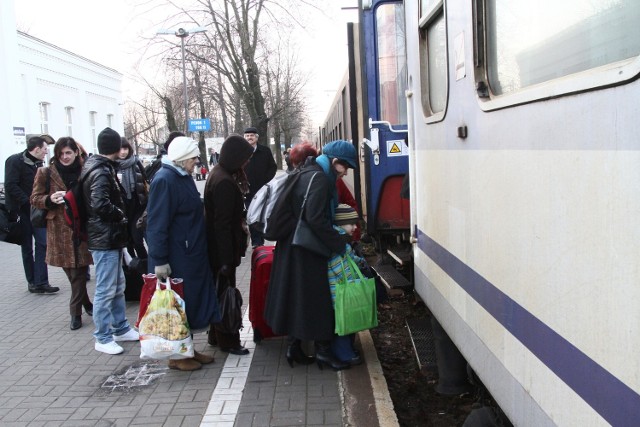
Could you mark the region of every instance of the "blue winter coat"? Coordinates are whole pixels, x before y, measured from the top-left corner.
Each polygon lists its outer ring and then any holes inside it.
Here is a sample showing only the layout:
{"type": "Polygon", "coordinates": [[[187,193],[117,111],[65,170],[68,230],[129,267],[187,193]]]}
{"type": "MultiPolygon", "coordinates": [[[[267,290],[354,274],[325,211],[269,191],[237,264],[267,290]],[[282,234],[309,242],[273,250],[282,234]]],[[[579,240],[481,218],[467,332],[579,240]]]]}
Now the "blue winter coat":
{"type": "Polygon", "coordinates": [[[163,163],[162,167],[155,175],[151,185],[147,209],[147,240],[149,251],[148,265],[149,271],[153,273],[156,265],[169,264],[172,272],[171,277],[184,279],[184,297],[188,322],[193,330],[206,328],[211,323],[220,322],[220,316],[216,294],[215,282],[209,266],[203,204],[192,177],[171,164],[163,163]]]}

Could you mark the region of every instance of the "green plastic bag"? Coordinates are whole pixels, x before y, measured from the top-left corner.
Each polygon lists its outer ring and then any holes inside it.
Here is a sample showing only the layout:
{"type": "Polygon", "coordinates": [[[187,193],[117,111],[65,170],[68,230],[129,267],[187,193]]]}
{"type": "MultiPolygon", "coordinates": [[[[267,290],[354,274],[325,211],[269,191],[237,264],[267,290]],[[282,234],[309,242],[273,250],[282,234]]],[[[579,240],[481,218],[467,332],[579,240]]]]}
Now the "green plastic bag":
{"type": "Polygon", "coordinates": [[[372,328],[378,325],[376,301],[376,294],[375,279],[371,279],[364,277],[354,260],[347,255],[347,261],[355,279],[349,279],[344,271],[344,263],[340,282],[336,283],[335,306],[335,333],[340,336],[348,335],[360,331],[372,328]]]}

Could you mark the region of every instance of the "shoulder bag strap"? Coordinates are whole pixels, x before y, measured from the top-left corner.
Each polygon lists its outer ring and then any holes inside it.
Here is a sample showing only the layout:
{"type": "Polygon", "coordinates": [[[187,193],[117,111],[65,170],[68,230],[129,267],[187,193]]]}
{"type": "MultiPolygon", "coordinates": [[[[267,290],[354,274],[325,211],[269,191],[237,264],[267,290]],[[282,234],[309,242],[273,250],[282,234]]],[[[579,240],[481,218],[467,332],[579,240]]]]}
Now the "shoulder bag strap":
{"type": "Polygon", "coordinates": [[[310,181],[306,190],[306,191],[301,208],[301,210],[299,218],[301,220],[303,216],[304,209],[310,188],[313,181],[315,177],[319,172],[315,172],[310,181]]]}

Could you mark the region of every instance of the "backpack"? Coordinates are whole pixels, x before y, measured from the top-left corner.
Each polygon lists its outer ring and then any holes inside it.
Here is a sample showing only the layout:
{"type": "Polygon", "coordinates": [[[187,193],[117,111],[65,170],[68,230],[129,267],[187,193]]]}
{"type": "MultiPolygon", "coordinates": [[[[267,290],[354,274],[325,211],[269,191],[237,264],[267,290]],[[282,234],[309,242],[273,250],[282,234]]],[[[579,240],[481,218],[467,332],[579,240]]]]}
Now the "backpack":
{"type": "Polygon", "coordinates": [[[247,210],[247,224],[251,226],[262,233],[265,232],[267,222],[271,215],[274,206],[287,180],[287,175],[283,174],[275,177],[261,188],[254,196],[247,210]]]}
{"type": "Polygon", "coordinates": [[[295,217],[291,208],[291,194],[301,175],[301,173],[298,169],[294,169],[290,174],[284,175],[286,178],[279,189],[279,193],[276,197],[273,207],[264,228],[264,238],[271,241],[276,241],[281,240],[293,233],[298,219],[295,217]]]}
{"type": "Polygon", "coordinates": [[[150,183],[154,176],[162,166],[162,162],[161,157],[155,159],[152,163],[143,169],[146,180],[150,183]]]}

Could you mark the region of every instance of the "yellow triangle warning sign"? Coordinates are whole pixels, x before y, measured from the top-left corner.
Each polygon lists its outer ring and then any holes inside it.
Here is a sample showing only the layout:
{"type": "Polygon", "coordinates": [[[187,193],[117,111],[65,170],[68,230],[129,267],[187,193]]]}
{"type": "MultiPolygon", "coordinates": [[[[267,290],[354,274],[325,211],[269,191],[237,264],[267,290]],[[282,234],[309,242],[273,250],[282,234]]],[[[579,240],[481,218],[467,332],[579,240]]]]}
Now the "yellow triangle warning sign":
{"type": "Polygon", "coordinates": [[[389,153],[400,153],[401,151],[400,147],[395,143],[394,143],[391,148],[390,147],[389,153]]]}

